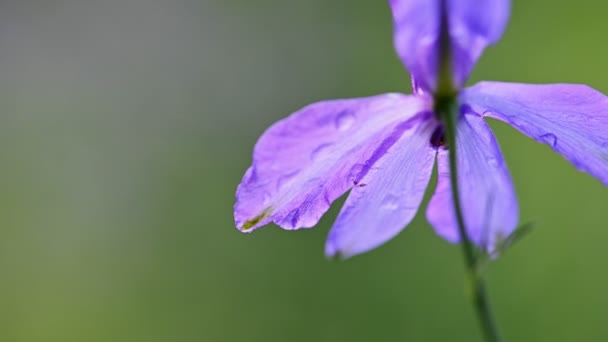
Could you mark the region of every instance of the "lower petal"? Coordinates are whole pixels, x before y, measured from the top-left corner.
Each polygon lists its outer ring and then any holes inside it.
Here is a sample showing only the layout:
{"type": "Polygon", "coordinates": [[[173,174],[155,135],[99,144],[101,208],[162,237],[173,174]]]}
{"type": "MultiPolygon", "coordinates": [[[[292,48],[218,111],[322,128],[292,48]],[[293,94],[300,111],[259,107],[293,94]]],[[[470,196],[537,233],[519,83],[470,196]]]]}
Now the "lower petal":
{"type": "Polygon", "coordinates": [[[419,207],[428,184],[433,168],[436,150],[430,143],[432,133],[437,125],[434,120],[429,117],[417,123],[417,127],[410,130],[400,138],[388,152],[352,190],[329,235],[326,245],[326,255],[332,257],[338,255],[342,257],[349,257],[372,249],[388,241],[400,232],[414,217],[419,207]]]}
{"type": "MultiPolygon", "coordinates": [[[[472,241],[483,250],[492,253],[499,242],[509,236],[517,226],[518,220],[518,205],[510,176],[499,147],[490,129],[481,117],[473,113],[464,113],[458,121],[456,138],[458,182],[461,205],[468,237],[472,241]]],[[[437,188],[427,208],[427,218],[439,235],[451,242],[457,242],[461,241],[453,204],[449,166],[449,150],[443,149],[438,153],[438,181],[437,188]]]]}

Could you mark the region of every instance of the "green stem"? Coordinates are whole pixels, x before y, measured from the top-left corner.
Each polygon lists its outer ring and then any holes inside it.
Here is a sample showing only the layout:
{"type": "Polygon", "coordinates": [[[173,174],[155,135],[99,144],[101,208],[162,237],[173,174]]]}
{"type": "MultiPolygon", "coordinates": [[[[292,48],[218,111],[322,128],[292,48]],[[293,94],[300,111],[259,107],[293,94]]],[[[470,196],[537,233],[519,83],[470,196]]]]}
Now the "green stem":
{"type": "Polygon", "coordinates": [[[453,201],[462,248],[473,295],[472,301],[479,318],[485,341],[492,342],[499,342],[500,338],[486,294],[484,282],[477,270],[477,257],[475,247],[469,239],[466,230],[461,206],[457,178],[458,180],[457,170],[456,125],[459,115],[459,108],[458,103],[454,98],[446,102],[445,111],[442,116],[446,125],[446,134],[449,151],[450,176],[453,201]]]}

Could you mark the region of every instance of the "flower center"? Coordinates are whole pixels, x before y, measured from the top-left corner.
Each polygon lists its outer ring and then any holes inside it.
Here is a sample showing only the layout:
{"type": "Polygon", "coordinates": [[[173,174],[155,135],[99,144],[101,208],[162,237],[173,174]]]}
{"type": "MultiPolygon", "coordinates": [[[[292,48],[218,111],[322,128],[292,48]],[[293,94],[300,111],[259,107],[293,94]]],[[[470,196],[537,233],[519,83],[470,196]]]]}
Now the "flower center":
{"type": "Polygon", "coordinates": [[[431,136],[430,143],[432,147],[438,148],[444,146],[445,146],[445,132],[444,128],[442,124],[438,124],[431,136]]]}

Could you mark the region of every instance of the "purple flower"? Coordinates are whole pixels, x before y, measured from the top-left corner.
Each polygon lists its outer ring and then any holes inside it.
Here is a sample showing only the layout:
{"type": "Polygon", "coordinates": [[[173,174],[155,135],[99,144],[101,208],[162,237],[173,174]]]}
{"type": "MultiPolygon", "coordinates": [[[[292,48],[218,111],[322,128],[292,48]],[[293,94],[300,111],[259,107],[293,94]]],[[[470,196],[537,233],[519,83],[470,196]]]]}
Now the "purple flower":
{"type": "Polygon", "coordinates": [[[427,218],[438,234],[450,242],[458,242],[460,238],[452,202],[447,148],[443,142],[443,127],[434,110],[444,88],[441,65],[447,57],[450,85],[460,110],[457,127],[457,152],[458,180],[465,224],[469,239],[483,250],[493,251],[498,243],[512,233],[518,223],[518,207],[511,179],[497,142],[483,117],[490,117],[508,123],[526,135],[551,147],[581,170],[589,173],[608,185],[608,97],[587,86],[562,84],[535,85],[497,82],[482,82],[468,88],[463,86],[472,68],[486,46],[496,42],[504,31],[509,15],[509,0],[389,0],[395,27],[395,45],[399,56],[412,75],[415,95],[385,94],[364,98],[323,101],[307,106],[275,124],[264,133],[255,146],[253,161],[237,190],[235,210],[236,226],[245,233],[272,222],[288,230],[314,226],[335,200],[346,192],[351,191],[329,235],[326,245],[326,255],[348,257],[375,248],[398,234],[414,217],[420,205],[437,158],[439,176],[437,187],[426,211],[427,218]]]}

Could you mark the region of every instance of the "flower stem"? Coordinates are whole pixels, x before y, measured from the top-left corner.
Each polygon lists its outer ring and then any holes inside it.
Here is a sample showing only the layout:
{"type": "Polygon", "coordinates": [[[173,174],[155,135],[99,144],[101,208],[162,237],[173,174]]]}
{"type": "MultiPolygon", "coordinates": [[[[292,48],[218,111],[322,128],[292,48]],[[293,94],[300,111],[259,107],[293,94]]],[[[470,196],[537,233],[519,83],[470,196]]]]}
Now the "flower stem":
{"type": "Polygon", "coordinates": [[[466,230],[461,206],[458,186],[456,137],[457,133],[456,125],[459,115],[459,107],[457,99],[451,99],[445,107],[447,113],[442,113],[446,127],[446,136],[449,149],[449,154],[450,176],[453,202],[464,256],[472,293],[472,301],[480,322],[485,341],[490,342],[497,342],[501,340],[497,329],[486,293],[484,282],[477,269],[477,263],[478,259],[475,247],[468,237],[466,230]]]}

